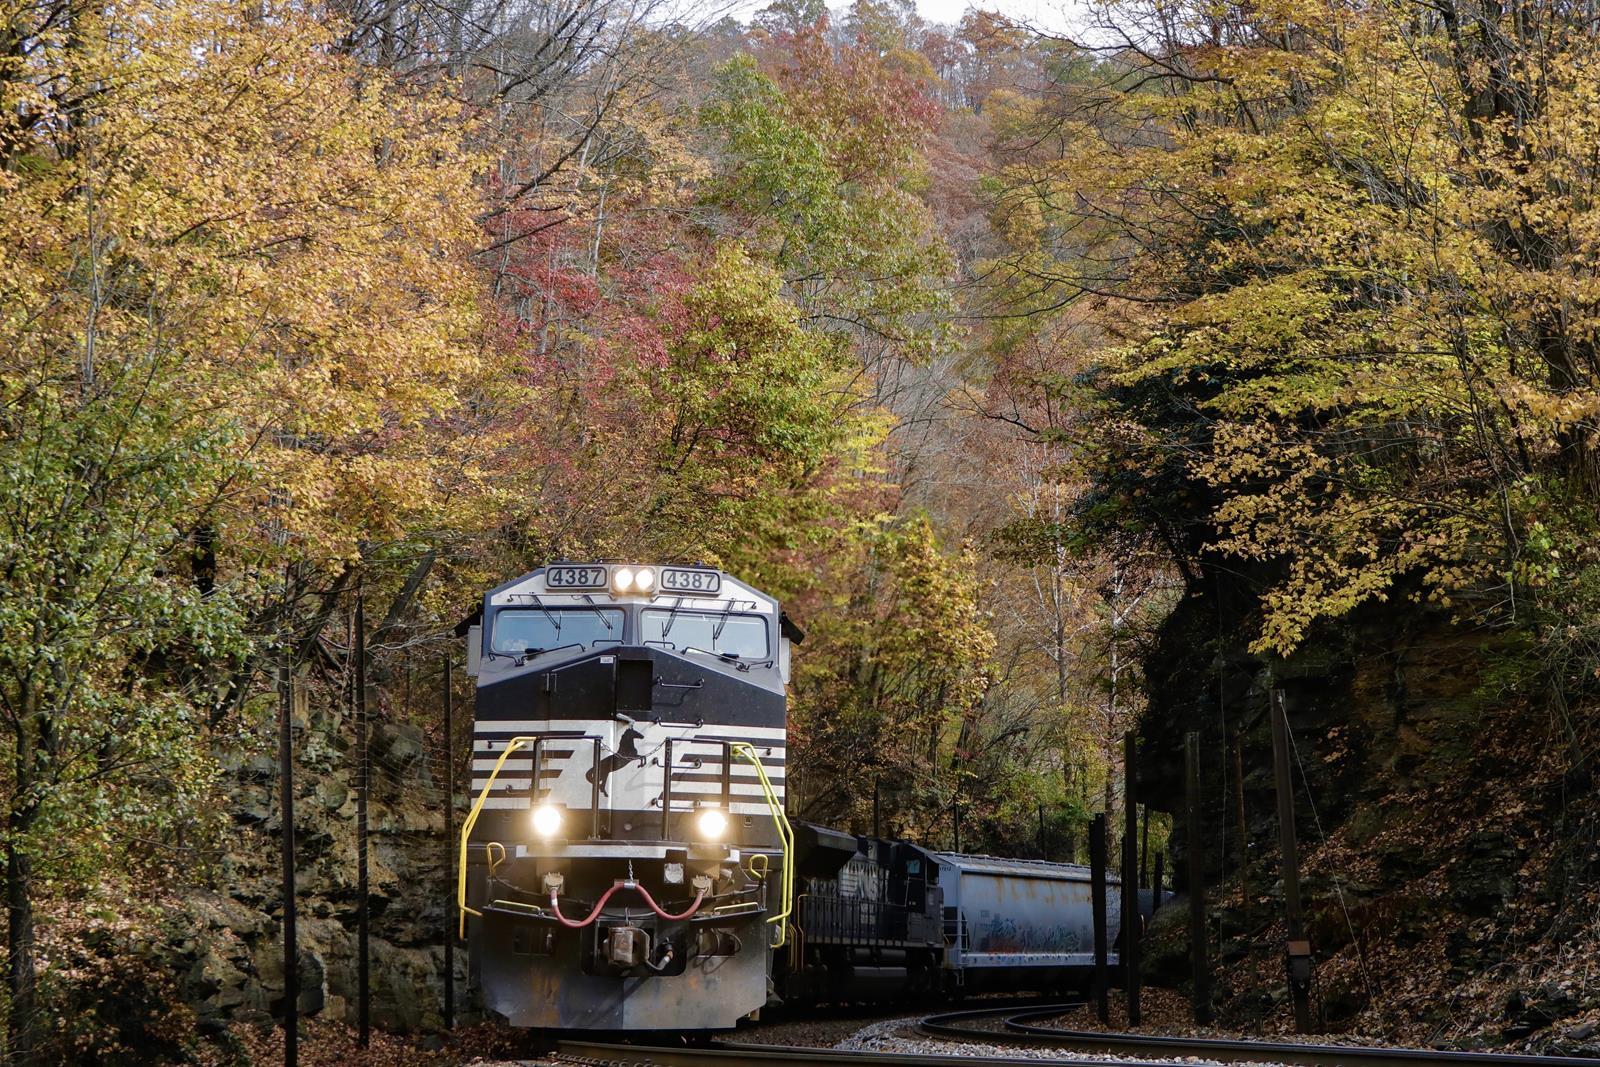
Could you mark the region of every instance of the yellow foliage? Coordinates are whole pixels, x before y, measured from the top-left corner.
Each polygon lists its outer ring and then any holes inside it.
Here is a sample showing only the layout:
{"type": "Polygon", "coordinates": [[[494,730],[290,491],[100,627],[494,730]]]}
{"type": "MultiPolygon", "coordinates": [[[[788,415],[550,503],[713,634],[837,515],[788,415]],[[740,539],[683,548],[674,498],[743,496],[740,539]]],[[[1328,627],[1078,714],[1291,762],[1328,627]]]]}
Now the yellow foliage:
{"type": "Polygon", "coordinates": [[[462,387],[484,369],[475,340],[479,287],[465,256],[475,236],[473,179],[482,162],[462,146],[470,130],[444,93],[402,87],[335,51],[335,32],[292,4],[245,7],[227,2],[137,0],[77,15],[72,38],[46,36],[30,67],[0,74],[0,106],[29,120],[8,134],[0,183],[0,333],[6,390],[93,363],[92,376],[108,383],[134,358],[152,355],[181,370],[194,405],[246,442],[251,472],[247,482],[199,490],[217,494],[216,522],[246,558],[351,559],[364,541],[398,534],[440,507],[465,463],[440,437],[415,432],[458,406],[462,387]],[[61,86],[95,86],[85,98],[61,86]]]}
{"type": "Polygon", "coordinates": [[[1105,9],[1119,25],[1163,27],[1139,55],[1103,70],[1105,84],[1078,84],[1018,123],[1070,131],[1070,151],[1020,153],[1003,177],[999,224],[1037,276],[1054,279],[1040,303],[1084,293],[1136,298],[1105,317],[1102,363],[1130,396],[1176,390],[1192,402],[1204,446],[1174,457],[1156,435],[1144,442],[1148,470],[1173,462],[1221,494],[1211,515],[1217,550],[1278,564],[1282,579],[1267,592],[1257,650],[1289,651],[1313,623],[1404,588],[1484,617],[1512,613],[1561,552],[1528,532],[1554,509],[1569,540],[1584,540],[1600,490],[1600,201],[1591,195],[1600,151],[1600,41],[1553,8],[1512,14],[1491,5],[1466,5],[1453,22],[1402,3],[1149,4],[1128,0],[1105,9]]]}

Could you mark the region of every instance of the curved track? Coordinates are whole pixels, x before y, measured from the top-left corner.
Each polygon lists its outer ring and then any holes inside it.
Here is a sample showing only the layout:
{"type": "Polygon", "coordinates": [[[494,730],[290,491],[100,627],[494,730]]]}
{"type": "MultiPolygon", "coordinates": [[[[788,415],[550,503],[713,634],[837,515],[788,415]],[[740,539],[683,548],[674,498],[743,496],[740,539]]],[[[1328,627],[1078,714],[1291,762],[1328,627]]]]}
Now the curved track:
{"type": "Polygon", "coordinates": [[[913,1026],[920,1035],[941,1040],[980,1041],[988,1045],[1028,1050],[1025,1057],[951,1054],[854,1052],[719,1041],[706,1048],[667,1047],[576,1041],[560,1041],[556,1059],[582,1067],[734,1067],[741,1064],[768,1064],[780,1067],[955,1067],[965,1064],[1011,1067],[1053,1062],[1040,1056],[1042,1050],[1057,1049],[1071,1057],[1058,1060],[1083,1067],[1170,1067],[1175,1061],[1238,1064],[1266,1063],[1300,1067],[1600,1067],[1600,1059],[1496,1053],[1479,1053],[1231,1039],[1192,1038],[1072,1031],[1039,1025],[1040,1021],[1081,1006],[1081,1002],[1031,1006],[1021,1011],[1014,1003],[928,1015],[913,1026]]]}
{"type": "Polygon", "coordinates": [[[1598,1067],[1600,1059],[1501,1053],[1479,1053],[1370,1046],[1330,1045],[1262,1040],[1172,1037],[1137,1034],[1077,1031],[1039,1025],[1040,1020],[1053,1018],[1082,1004],[1065,1003],[1018,1012],[978,1009],[930,1015],[917,1024],[917,1031],[928,1036],[1052,1048],[1074,1053],[1171,1062],[1175,1059],[1198,1058],[1223,1063],[1267,1063],[1309,1067],[1598,1067]],[[973,1023],[999,1020],[1004,1030],[976,1028],[973,1023]]]}

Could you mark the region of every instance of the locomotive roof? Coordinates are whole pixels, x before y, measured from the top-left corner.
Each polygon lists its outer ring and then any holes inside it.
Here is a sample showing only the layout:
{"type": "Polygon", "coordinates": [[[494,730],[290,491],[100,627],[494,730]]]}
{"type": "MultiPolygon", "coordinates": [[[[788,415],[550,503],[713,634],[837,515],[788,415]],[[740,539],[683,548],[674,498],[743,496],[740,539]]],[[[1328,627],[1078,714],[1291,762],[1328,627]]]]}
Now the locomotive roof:
{"type": "MultiPolygon", "coordinates": [[[[654,590],[649,593],[624,593],[619,595],[627,601],[678,602],[682,608],[723,607],[736,603],[743,609],[770,615],[778,613],[777,600],[718,568],[693,568],[716,574],[723,584],[715,591],[700,595],[663,589],[654,590]]],[[[608,589],[571,590],[548,588],[544,577],[558,564],[552,563],[532,570],[487,591],[483,602],[492,607],[526,604],[529,594],[536,595],[552,606],[566,603],[585,604],[591,595],[613,601],[619,598],[608,589]]]]}
{"type": "MultiPolygon", "coordinates": [[[[933,851],[932,856],[962,872],[993,874],[1048,879],[1078,881],[1089,879],[1091,872],[1088,866],[1033,859],[1022,859],[933,851]]],[[[1113,872],[1107,871],[1107,884],[1120,884],[1120,877],[1113,872]]]]}

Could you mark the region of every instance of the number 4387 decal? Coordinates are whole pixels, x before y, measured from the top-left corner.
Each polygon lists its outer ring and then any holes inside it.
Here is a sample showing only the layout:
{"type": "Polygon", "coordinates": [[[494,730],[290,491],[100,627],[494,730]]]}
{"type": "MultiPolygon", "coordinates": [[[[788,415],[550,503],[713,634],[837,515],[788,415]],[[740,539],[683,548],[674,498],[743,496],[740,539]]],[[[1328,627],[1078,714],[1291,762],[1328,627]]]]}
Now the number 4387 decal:
{"type": "Polygon", "coordinates": [[[675,568],[664,568],[660,575],[660,587],[662,591],[681,593],[717,594],[720,589],[720,576],[716,571],[675,568]]]}

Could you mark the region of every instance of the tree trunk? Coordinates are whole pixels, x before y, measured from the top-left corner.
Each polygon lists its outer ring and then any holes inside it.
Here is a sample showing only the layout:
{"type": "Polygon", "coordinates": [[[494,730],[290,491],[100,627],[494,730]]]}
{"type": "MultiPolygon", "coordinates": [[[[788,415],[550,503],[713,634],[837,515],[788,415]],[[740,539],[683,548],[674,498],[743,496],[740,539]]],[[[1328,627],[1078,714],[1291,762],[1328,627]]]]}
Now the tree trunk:
{"type": "Polygon", "coordinates": [[[24,1067],[32,1062],[37,1033],[36,972],[34,914],[32,895],[32,862],[28,837],[39,812],[34,794],[34,748],[31,737],[37,696],[25,693],[22,721],[16,735],[14,792],[7,819],[6,886],[8,925],[7,972],[10,1001],[8,1062],[24,1067]]]}
{"type": "MultiPolygon", "coordinates": [[[[36,1024],[34,918],[31,896],[32,864],[25,848],[12,844],[7,850],[8,968],[10,1002],[9,1035],[10,1039],[9,1062],[24,1066],[31,1062],[37,1028],[36,1024]]],[[[14,812],[8,828],[15,834],[19,824],[14,812]]]]}

